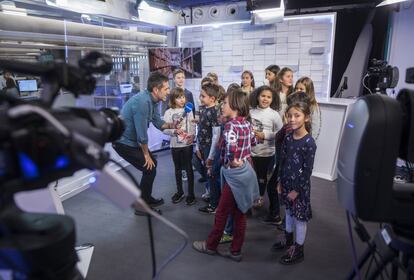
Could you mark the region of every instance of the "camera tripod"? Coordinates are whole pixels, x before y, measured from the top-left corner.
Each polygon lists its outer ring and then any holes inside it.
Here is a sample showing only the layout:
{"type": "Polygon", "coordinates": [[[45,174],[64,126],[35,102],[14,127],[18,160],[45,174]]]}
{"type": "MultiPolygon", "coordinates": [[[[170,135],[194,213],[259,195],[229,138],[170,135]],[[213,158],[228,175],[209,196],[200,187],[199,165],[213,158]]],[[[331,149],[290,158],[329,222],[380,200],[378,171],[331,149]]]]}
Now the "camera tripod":
{"type": "MultiPolygon", "coordinates": [[[[355,224],[355,229],[362,241],[367,243],[369,245],[357,261],[358,272],[362,269],[370,258],[371,259],[366,272],[365,278],[360,279],[377,279],[381,276],[384,280],[383,273],[390,279],[397,280],[400,270],[407,276],[406,279],[414,279],[414,248],[413,229],[409,229],[395,225],[385,225],[378,231],[373,240],[371,240],[364,226],[360,223],[356,217],[353,217],[355,224]],[[372,271],[369,270],[374,259],[376,263],[376,268],[372,271]],[[387,267],[391,264],[391,277],[388,273],[387,267]],[[380,256],[378,261],[375,256],[380,256]]],[[[345,279],[350,280],[355,278],[356,274],[355,268],[350,272],[345,279]]]]}

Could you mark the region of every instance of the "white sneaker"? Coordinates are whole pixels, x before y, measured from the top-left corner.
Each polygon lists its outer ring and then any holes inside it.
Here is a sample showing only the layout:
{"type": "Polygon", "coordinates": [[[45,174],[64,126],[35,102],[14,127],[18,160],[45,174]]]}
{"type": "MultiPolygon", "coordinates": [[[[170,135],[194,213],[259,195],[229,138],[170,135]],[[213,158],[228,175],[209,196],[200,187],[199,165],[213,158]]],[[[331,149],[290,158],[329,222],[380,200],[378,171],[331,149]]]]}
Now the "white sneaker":
{"type": "Polygon", "coordinates": [[[202,194],[201,198],[202,196],[202,199],[206,199],[210,198],[210,195],[208,190],[205,190],[207,191],[203,194],[202,194]]]}
{"type": "Polygon", "coordinates": [[[183,181],[187,181],[188,179],[187,174],[185,170],[182,170],[182,179],[183,181]]]}

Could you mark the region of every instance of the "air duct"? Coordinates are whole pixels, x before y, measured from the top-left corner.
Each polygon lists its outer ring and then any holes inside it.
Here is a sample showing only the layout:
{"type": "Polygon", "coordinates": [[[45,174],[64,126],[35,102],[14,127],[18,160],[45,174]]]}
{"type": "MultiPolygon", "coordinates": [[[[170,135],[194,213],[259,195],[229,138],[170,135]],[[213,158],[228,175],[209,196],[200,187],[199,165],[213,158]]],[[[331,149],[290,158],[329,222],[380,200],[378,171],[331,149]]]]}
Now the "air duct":
{"type": "Polygon", "coordinates": [[[0,26],[3,31],[21,32],[30,33],[61,35],[65,35],[65,28],[67,36],[73,36],[93,38],[102,39],[102,38],[114,40],[125,40],[138,43],[143,42],[155,45],[163,45],[166,43],[167,37],[164,35],[115,28],[105,27],[94,25],[71,22],[66,22],[62,21],[29,16],[25,17],[17,17],[13,15],[4,14],[0,14],[0,26]]]}

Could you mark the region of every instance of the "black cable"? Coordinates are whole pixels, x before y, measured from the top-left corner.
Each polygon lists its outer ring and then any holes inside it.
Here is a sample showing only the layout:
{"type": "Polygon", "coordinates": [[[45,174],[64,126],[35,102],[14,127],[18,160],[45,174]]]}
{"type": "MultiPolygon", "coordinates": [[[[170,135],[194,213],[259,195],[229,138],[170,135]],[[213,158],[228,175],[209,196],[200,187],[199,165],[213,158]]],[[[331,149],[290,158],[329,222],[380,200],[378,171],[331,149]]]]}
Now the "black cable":
{"type": "MultiPolygon", "coordinates": [[[[138,198],[138,201],[145,210],[146,211],[152,216],[158,219],[169,227],[176,231],[178,233],[184,238],[184,242],[178,247],[176,251],[171,254],[160,266],[158,271],[153,279],[155,280],[159,278],[162,271],[166,268],[168,264],[174,260],[179,254],[183,252],[188,243],[188,235],[181,229],[169,221],[150,209],[148,205],[141,199],[143,198],[138,198]]],[[[130,172],[127,170],[120,164],[111,159],[110,161],[114,162],[117,165],[128,174],[135,183],[136,181],[135,179],[130,172]]]]}
{"type": "Polygon", "coordinates": [[[152,221],[152,217],[149,215],[147,215],[147,220],[149,229],[150,241],[151,255],[152,259],[152,263],[154,264],[152,268],[152,278],[155,278],[156,274],[156,266],[155,251],[153,234],[152,221]]]}
{"type": "Polygon", "coordinates": [[[357,262],[357,259],[356,250],[353,237],[351,223],[350,218],[350,214],[347,210],[346,213],[348,226],[348,230],[350,238],[352,251],[353,257],[353,264],[355,273],[357,277],[357,279],[361,280],[361,277],[359,269],[357,262]]]}
{"type": "MultiPolygon", "coordinates": [[[[156,260],[154,244],[154,238],[153,233],[151,216],[147,213],[147,219],[149,231],[150,243],[151,256],[152,264],[152,269],[153,275],[152,273],[153,279],[156,275],[156,260]]],[[[111,158],[109,160],[118,166],[123,170],[136,186],[138,188],[139,188],[139,184],[135,178],[132,174],[132,173],[119,163],[111,158]]]]}
{"type": "Polygon", "coordinates": [[[129,170],[128,170],[118,162],[111,158],[110,157],[109,161],[112,162],[122,169],[131,180],[136,186],[138,188],[140,188],[139,185],[138,181],[136,179],[129,170]]]}
{"type": "Polygon", "coordinates": [[[408,178],[407,176],[408,183],[409,182],[413,181],[412,180],[412,169],[411,164],[407,161],[405,161],[405,164],[408,178]]]}
{"type": "Polygon", "coordinates": [[[409,181],[410,183],[414,181],[414,163],[410,162],[407,162],[409,166],[410,171],[408,172],[410,172],[409,177],[409,181]]]}
{"type": "MultiPolygon", "coordinates": [[[[158,219],[166,225],[171,228],[179,234],[184,238],[184,242],[179,246],[177,250],[170,255],[160,266],[159,270],[155,276],[154,279],[155,280],[159,279],[160,276],[162,271],[166,268],[169,263],[171,262],[179,255],[183,252],[188,243],[188,235],[181,229],[166,219],[155,212],[151,210],[147,204],[141,199],[143,198],[138,198],[137,202],[152,216],[158,219]]],[[[122,170],[127,171],[122,165],[117,162],[114,163],[119,166],[122,170]]],[[[135,181],[135,179],[131,174],[127,176],[132,176],[131,180],[135,181]]],[[[115,161],[111,159],[112,163],[113,162],[115,161]]]]}

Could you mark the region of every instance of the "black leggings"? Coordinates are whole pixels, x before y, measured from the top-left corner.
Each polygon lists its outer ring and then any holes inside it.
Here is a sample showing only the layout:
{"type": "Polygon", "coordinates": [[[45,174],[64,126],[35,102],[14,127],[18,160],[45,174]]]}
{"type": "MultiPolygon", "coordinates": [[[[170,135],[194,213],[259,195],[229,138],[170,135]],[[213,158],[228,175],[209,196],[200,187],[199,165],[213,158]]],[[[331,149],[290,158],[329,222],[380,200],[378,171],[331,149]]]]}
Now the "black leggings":
{"type": "Polygon", "coordinates": [[[192,162],[193,146],[187,146],[180,148],[171,148],[171,151],[175,169],[175,173],[177,189],[177,193],[183,193],[182,178],[182,170],[186,170],[188,181],[188,196],[194,197],[194,175],[192,167],[192,162]]]}
{"type": "Polygon", "coordinates": [[[275,217],[280,215],[280,209],[279,196],[276,189],[278,181],[278,172],[280,167],[280,163],[276,160],[276,166],[268,183],[267,190],[270,205],[269,206],[269,216],[275,217]]]}
{"type": "Polygon", "coordinates": [[[269,169],[269,164],[271,163],[272,159],[275,156],[272,156],[268,157],[252,157],[253,163],[254,168],[257,176],[259,186],[260,196],[263,196],[266,190],[267,180],[267,173],[269,169]]]}

